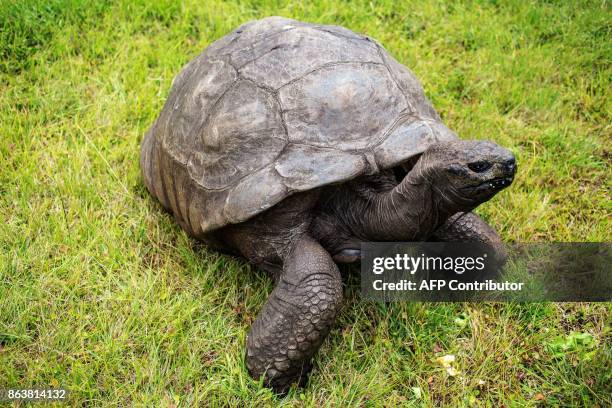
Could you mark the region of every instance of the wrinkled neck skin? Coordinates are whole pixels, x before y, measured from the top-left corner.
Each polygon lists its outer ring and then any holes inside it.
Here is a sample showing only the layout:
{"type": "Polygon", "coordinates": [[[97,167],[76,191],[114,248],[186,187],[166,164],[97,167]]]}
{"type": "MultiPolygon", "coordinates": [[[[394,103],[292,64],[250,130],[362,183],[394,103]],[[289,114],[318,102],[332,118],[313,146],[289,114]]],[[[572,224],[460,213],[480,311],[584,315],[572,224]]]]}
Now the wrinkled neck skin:
{"type": "Polygon", "coordinates": [[[374,193],[367,191],[360,194],[366,201],[364,209],[354,205],[349,205],[349,212],[359,211],[362,215],[354,214],[351,218],[358,221],[353,231],[357,236],[364,240],[375,241],[420,241],[425,240],[452,215],[460,211],[469,211],[475,206],[472,202],[464,198],[444,179],[444,175],[437,171],[435,166],[427,160],[427,157],[422,157],[405,177],[393,188],[384,192],[374,193]],[[444,185],[444,189],[437,187],[444,185]]]}

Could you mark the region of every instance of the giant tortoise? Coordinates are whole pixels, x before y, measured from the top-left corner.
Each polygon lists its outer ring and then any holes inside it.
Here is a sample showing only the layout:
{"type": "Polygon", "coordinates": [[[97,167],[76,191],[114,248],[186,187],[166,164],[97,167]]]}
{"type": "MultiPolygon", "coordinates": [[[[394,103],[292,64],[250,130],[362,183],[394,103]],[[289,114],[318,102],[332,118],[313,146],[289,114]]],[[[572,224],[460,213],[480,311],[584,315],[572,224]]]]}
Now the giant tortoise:
{"type": "Polygon", "coordinates": [[[360,260],[360,241],[477,241],[497,245],[501,241],[493,229],[470,211],[512,183],[516,163],[512,153],[490,141],[462,141],[440,119],[414,75],[374,40],[341,27],[306,23],[274,16],[244,24],[212,44],[184,67],[175,79],[165,106],[142,142],[140,165],[146,186],[188,234],[218,250],[243,257],[272,275],[277,284],[247,336],[246,364],[251,375],[279,392],[304,379],[311,366],[311,359],[331,329],[342,302],[342,281],[337,264],[360,260]]]}

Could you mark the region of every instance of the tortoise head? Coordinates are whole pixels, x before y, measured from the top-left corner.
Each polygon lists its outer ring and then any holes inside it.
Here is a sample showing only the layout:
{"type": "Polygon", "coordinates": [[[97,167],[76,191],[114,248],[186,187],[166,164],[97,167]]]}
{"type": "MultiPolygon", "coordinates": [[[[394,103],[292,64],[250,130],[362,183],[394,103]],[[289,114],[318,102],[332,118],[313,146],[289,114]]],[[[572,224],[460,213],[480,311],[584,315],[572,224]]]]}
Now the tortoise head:
{"type": "Polygon", "coordinates": [[[442,199],[456,206],[460,210],[468,210],[490,199],[497,193],[512,183],[516,170],[516,163],[514,155],[508,150],[490,141],[471,141],[458,140],[434,144],[425,151],[420,160],[422,167],[423,174],[432,184],[434,190],[438,192],[442,199]]]}

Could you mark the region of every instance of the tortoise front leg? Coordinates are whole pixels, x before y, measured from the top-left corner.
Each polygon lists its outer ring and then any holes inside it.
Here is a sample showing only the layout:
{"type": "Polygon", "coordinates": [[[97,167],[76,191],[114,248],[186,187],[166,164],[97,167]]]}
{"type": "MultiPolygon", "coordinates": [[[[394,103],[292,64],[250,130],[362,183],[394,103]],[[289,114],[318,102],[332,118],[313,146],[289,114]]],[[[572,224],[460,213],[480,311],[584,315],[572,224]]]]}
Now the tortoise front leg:
{"type": "Polygon", "coordinates": [[[256,379],[264,375],[265,384],[280,393],[286,392],[293,382],[304,380],[311,367],[310,361],[330,331],[341,305],[342,297],[341,277],[337,267],[328,253],[322,248],[320,244],[307,235],[303,235],[293,243],[293,247],[284,260],[283,271],[273,291],[253,325],[247,338],[246,364],[251,375],[256,379]]]}
{"type": "Polygon", "coordinates": [[[507,260],[507,252],[504,247],[502,241],[497,232],[476,214],[469,212],[459,212],[450,217],[446,222],[433,233],[429,240],[447,242],[478,242],[486,244],[492,247],[495,251],[497,260],[502,264],[507,260]]]}

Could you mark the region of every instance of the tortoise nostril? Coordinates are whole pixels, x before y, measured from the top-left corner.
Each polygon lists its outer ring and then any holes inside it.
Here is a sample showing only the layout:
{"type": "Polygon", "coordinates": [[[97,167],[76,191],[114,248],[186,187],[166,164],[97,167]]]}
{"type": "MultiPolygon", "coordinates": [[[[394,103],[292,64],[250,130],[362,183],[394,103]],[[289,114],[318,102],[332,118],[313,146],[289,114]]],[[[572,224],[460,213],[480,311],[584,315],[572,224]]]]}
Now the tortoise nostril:
{"type": "Polygon", "coordinates": [[[513,158],[506,160],[503,164],[504,168],[508,171],[514,173],[516,170],[516,161],[514,157],[513,158]]]}

